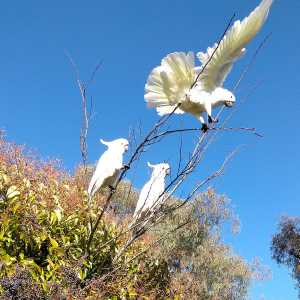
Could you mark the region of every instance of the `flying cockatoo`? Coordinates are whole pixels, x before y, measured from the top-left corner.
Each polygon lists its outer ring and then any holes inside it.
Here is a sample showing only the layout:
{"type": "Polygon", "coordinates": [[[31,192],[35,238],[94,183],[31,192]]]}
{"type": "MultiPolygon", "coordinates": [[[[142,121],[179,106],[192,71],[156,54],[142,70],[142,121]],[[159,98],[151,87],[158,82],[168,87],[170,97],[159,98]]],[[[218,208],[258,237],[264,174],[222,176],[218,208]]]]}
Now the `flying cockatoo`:
{"type": "Polygon", "coordinates": [[[140,193],[139,197],[133,217],[133,222],[130,224],[134,224],[138,219],[143,218],[147,213],[153,211],[162,204],[164,198],[162,197],[165,187],[165,177],[169,174],[170,170],[170,166],[166,163],[162,163],[153,165],[148,162],[148,166],[152,169],[151,179],[144,185],[140,193]]]}
{"type": "Polygon", "coordinates": [[[201,62],[201,66],[195,66],[195,60],[193,52],[175,52],[168,55],[162,60],[161,65],[152,70],[145,86],[145,99],[149,107],[155,107],[159,115],[168,114],[175,110],[177,114],[189,113],[193,115],[202,122],[202,130],[206,131],[208,127],[203,117],[203,113],[207,113],[209,123],[216,122],[212,116],[212,109],[219,106],[224,105],[230,107],[234,104],[235,100],[234,94],[223,87],[223,83],[231,70],[234,62],[238,60],[246,51],[245,47],[255,36],[259,32],[267,18],[273,0],[263,0],[257,8],[247,17],[243,21],[237,20],[223,38],[220,43],[208,48],[206,53],[200,52],[196,55],[201,62]]]}
{"type": "Polygon", "coordinates": [[[129,143],[127,139],[121,138],[110,142],[107,142],[101,139],[100,138],[100,142],[109,148],[103,153],[98,162],[94,173],[89,184],[88,191],[89,199],[91,200],[95,193],[102,187],[108,186],[113,187],[119,174],[123,167],[123,155],[128,149],[129,143]]]}

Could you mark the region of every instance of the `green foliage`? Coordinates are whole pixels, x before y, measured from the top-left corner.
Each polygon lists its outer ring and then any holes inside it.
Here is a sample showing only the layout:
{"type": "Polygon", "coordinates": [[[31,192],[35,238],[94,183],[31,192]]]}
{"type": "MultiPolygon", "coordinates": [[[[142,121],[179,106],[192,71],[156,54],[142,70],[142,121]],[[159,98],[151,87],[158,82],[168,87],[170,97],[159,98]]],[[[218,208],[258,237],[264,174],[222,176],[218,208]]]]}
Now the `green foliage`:
{"type": "MultiPolygon", "coordinates": [[[[189,298],[207,300],[213,299],[234,300],[246,299],[247,291],[251,277],[250,266],[244,262],[242,258],[233,254],[230,248],[223,244],[220,239],[221,225],[226,221],[233,221],[234,226],[236,223],[236,218],[232,213],[228,199],[224,196],[217,195],[212,189],[208,189],[208,191],[198,196],[191,202],[179,210],[176,210],[153,232],[158,236],[175,228],[178,224],[189,221],[187,227],[181,228],[162,242],[157,250],[157,255],[163,259],[167,260],[171,274],[172,281],[171,286],[184,299],[189,298]]],[[[180,201],[173,199],[169,205],[180,204],[180,201]]]]}
{"type": "MultiPolygon", "coordinates": [[[[271,249],[272,253],[272,257],[277,263],[281,265],[285,265],[293,271],[291,273],[297,284],[297,288],[300,290],[300,218],[285,217],[282,218],[280,223],[278,232],[273,236],[272,241],[271,249]]],[[[300,299],[300,292],[298,298],[300,299]]]]}
{"type": "Polygon", "coordinates": [[[128,260],[137,253],[143,250],[143,243],[138,243],[120,259],[119,265],[113,265],[123,271],[122,275],[116,274],[112,277],[104,278],[112,269],[112,260],[123,245],[122,240],[113,239],[120,233],[113,219],[100,222],[89,249],[87,247],[90,231],[90,221],[95,222],[97,210],[90,210],[86,203],[87,196],[82,182],[76,176],[73,178],[56,168],[53,163],[43,163],[29,156],[24,156],[21,148],[11,144],[1,141],[0,178],[0,283],[2,293],[13,298],[17,292],[21,293],[31,283],[32,287],[39,290],[40,294],[49,297],[56,293],[63,295],[77,294],[81,297],[87,297],[92,295],[96,292],[109,299],[124,299],[139,294],[149,295],[161,290],[166,290],[168,283],[168,269],[165,262],[153,259],[144,255],[128,264],[128,260]]]}
{"type": "MultiPolygon", "coordinates": [[[[85,257],[86,245],[89,234],[87,221],[88,219],[87,210],[77,210],[67,216],[58,204],[50,208],[43,199],[44,192],[49,193],[49,186],[41,185],[35,190],[29,181],[23,180],[24,185],[16,186],[11,184],[15,179],[2,172],[0,176],[1,186],[0,193],[1,197],[0,236],[0,252],[2,264],[0,276],[4,278],[14,274],[17,266],[24,267],[29,271],[35,281],[40,283],[46,291],[49,282],[62,283],[61,266],[72,268],[77,274],[81,282],[93,274],[110,267],[111,259],[116,247],[115,243],[110,243],[100,253],[95,251],[96,245],[92,244],[90,256],[85,257]]],[[[113,238],[116,233],[116,226],[101,223],[95,235],[95,242],[104,243],[113,238]]],[[[59,203],[58,197],[53,188],[53,198],[59,203]]]]}
{"type": "MultiPolygon", "coordinates": [[[[91,222],[94,224],[106,198],[106,190],[97,193],[91,208],[87,204],[86,185],[91,169],[85,170],[79,167],[73,177],[61,170],[56,162],[44,163],[29,153],[24,154],[24,149],[0,139],[0,295],[10,299],[100,299],[122,300],[127,299],[193,299],[210,300],[221,299],[225,300],[244,299],[251,274],[249,266],[219,240],[223,222],[234,219],[226,197],[217,195],[213,190],[209,190],[170,215],[161,223],[134,243],[123,252],[124,246],[131,236],[126,230],[131,218],[138,196],[138,191],[127,181],[122,182],[114,195],[109,209],[98,226],[89,249],[87,247],[91,229],[91,222]],[[189,221],[188,225],[175,231],[179,224],[189,221]],[[168,237],[156,243],[162,236],[168,237]]],[[[167,205],[172,206],[182,203],[180,199],[171,198],[167,205]]]]}

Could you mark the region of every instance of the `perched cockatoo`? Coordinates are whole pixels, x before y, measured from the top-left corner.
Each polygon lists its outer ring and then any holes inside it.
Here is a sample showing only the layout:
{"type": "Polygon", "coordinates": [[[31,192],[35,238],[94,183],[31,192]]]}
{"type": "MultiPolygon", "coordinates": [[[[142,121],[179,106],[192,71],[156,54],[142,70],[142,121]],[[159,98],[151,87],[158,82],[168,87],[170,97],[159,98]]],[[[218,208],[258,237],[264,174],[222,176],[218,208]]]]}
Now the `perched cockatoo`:
{"type": "Polygon", "coordinates": [[[267,18],[273,0],[263,0],[259,6],[247,17],[241,21],[236,21],[221,41],[218,48],[216,43],[212,48],[208,48],[206,53],[200,52],[196,55],[201,63],[200,67],[195,67],[195,60],[193,52],[175,52],[168,55],[162,60],[161,65],[152,70],[145,86],[145,99],[149,107],[155,107],[159,115],[169,114],[179,105],[175,113],[180,114],[185,113],[190,113],[200,120],[204,131],[208,129],[203,117],[203,113],[207,112],[209,124],[216,121],[212,116],[212,109],[219,106],[224,105],[231,107],[235,101],[235,97],[233,93],[223,87],[223,83],[231,70],[234,62],[240,58],[246,51],[245,46],[252,40],[262,27],[267,18]]]}
{"type": "Polygon", "coordinates": [[[89,199],[91,200],[95,193],[102,187],[108,186],[113,187],[118,176],[123,167],[123,155],[128,149],[129,143],[127,139],[121,138],[110,142],[107,142],[101,139],[100,138],[100,142],[109,148],[103,153],[98,162],[94,173],[89,184],[88,191],[89,199]]]}
{"type": "Polygon", "coordinates": [[[133,221],[132,224],[134,224],[137,220],[141,218],[149,212],[152,212],[161,205],[164,199],[162,195],[164,191],[165,187],[165,177],[169,174],[170,170],[170,166],[166,163],[162,163],[153,165],[148,162],[148,166],[152,169],[151,179],[144,185],[140,193],[139,197],[133,217],[133,221]]]}

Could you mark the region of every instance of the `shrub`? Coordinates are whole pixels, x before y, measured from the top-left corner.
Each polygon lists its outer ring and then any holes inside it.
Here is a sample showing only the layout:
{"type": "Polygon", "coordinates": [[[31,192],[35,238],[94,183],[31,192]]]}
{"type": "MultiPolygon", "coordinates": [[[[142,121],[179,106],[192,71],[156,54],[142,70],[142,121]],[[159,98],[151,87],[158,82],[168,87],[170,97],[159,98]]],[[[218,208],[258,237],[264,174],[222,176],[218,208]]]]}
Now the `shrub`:
{"type": "MultiPolygon", "coordinates": [[[[175,211],[124,251],[124,246],[131,236],[126,229],[130,221],[138,196],[138,191],[127,181],[121,182],[111,202],[111,206],[99,224],[88,250],[88,241],[91,231],[90,223],[95,221],[98,213],[106,199],[107,191],[102,191],[96,195],[91,208],[87,204],[86,184],[94,168],[89,167],[85,169],[79,166],[73,176],[63,171],[57,161],[44,162],[23,148],[8,142],[0,138],[0,296],[12,299],[163,299],[244,299],[251,275],[250,268],[240,257],[234,255],[230,249],[220,241],[221,225],[232,217],[231,210],[226,197],[217,195],[212,189],[198,196],[190,203],[175,211]],[[177,225],[189,219],[189,225],[174,232],[177,225]],[[155,242],[163,236],[168,237],[155,244],[155,242]]],[[[167,206],[182,203],[180,199],[171,198],[167,206]]]]}
{"type": "MultiPolygon", "coordinates": [[[[86,249],[90,231],[90,220],[94,220],[96,216],[96,208],[90,211],[86,202],[87,197],[83,183],[80,179],[82,169],[78,169],[76,175],[72,177],[60,170],[57,162],[43,162],[29,153],[25,153],[23,148],[7,142],[2,139],[0,143],[0,269],[1,287],[3,294],[16,298],[24,289],[28,290],[28,297],[42,293],[47,296],[57,293],[64,295],[77,294],[83,297],[97,293],[102,294],[106,297],[126,297],[130,295],[145,294],[156,294],[155,290],[165,291],[168,285],[168,270],[165,262],[143,255],[128,265],[121,265],[122,275],[116,273],[106,279],[104,278],[112,269],[112,261],[116,253],[122,248],[122,239],[114,240],[120,231],[115,222],[107,218],[99,224],[89,250],[86,249]],[[27,289],[31,284],[32,290],[27,289]]],[[[142,241],[137,243],[118,263],[125,264],[125,260],[143,250],[144,245],[142,241]]],[[[97,201],[101,201],[104,195],[100,195],[97,201]]],[[[129,236],[122,236],[123,240],[129,236]]]]}

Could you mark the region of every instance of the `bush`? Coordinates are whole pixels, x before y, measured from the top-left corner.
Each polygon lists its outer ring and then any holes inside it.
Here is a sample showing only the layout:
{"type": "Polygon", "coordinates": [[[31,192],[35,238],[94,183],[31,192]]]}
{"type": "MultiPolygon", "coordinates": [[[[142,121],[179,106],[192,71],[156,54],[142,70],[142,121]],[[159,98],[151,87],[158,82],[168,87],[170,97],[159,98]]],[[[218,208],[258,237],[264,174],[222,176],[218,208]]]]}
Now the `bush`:
{"type": "MultiPolygon", "coordinates": [[[[138,259],[125,266],[126,271],[124,276],[124,265],[121,265],[122,276],[117,273],[106,279],[102,278],[112,270],[112,261],[116,254],[122,248],[122,240],[113,240],[120,233],[115,222],[107,219],[99,224],[89,251],[86,247],[90,232],[90,220],[96,218],[96,210],[90,211],[86,203],[87,196],[81,179],[82,171],[79,167],[76,175],[72,177],[59,169],[57,162],[44,163],[28,152],[25,156],[23,148],[1,140],[0,145],[0,277],[0,283],[3,294],[13,297],[23,294],[26,289],[28,298],[37,297],[31,295],[50,295],[57,293],[64,295],[75,294],[83,296],[93,295],[95,291],[100,295],[114,299],[131,295],[143,294],[147,295],[165,292],[168,286],[168,270],[165,262],[143,255],[138,259]]],[[[125,263],[125,259],[143,250],[143,242],[139,242],[120,260],[120,264],[125,263]]],[[[97,197],[100,202],[104,195],[97,197]]]]}
{"type": "MultiPolygon", "coordinates": [[[[244,299],[250,279],[250,267],[239,257],[234,255],[228,247],[220,242],[219,234],[223,223],[232,218],[231,210],[226,197],[218,195],[211,189],[197,197],[194,201],[169,215],[164,221],[148,232],[124,251],[124,246],[130,237],[126,229],[130,221],[138,196],[138,191],[127,181],[121,182],[111,202],[111,206],[98,226],[89,249],[87,245],[91,230],[90,222],[95,222],[98,213],[105,201],[106,191],[102,191],[96,195],[92,209],[88,207],[86,189],[87,181],[93,170],[90,166],[86,170],[79,166],[73,177],[62,170],[57,161],[43,162],[34,155],[21,147],[0,139],[0,295],[6,299],[136,299],[233,299],[244,299]],[[178,225],[189,219],[189,225],[169,235],[178,225]],[[167,238],[155,243],[160,238],[166,235],[167,238]]],[[[180,199],[171,198],[167,206],[180,203],[180,199]]]]}

